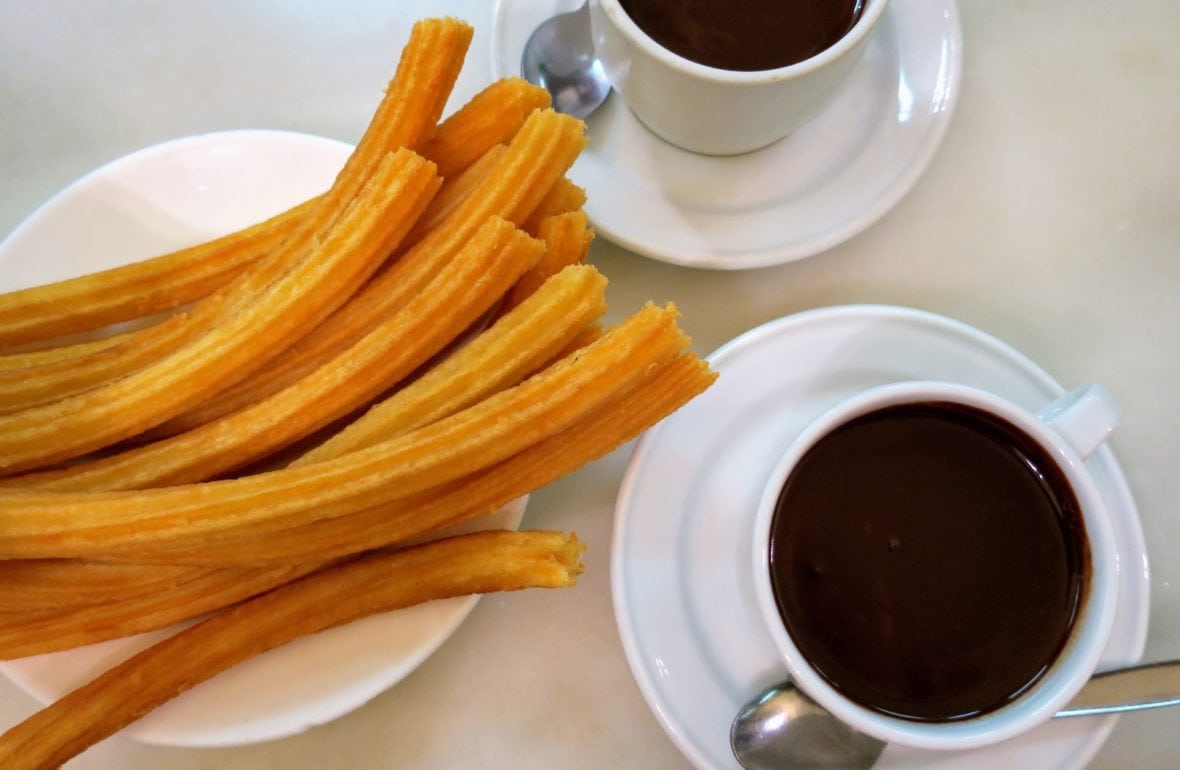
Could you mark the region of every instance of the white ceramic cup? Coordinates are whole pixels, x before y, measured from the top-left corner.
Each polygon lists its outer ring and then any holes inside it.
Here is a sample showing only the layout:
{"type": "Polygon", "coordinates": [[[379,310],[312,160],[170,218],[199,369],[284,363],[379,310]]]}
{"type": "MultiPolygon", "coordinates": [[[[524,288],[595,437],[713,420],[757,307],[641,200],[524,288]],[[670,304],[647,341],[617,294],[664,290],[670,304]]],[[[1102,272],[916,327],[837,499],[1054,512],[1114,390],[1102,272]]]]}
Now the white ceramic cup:
{"type": "Polygon", "coordinates": [[[700,64],[676,54],[659,45],[628,16],[617,0],[591,0],[590,11],[595,50],[613,87],[643,124],[666,141],[690,151],[713,155],[731,155],[756,150],[790,134],[818,115],[837,94],[861,54],[886,7],[888,0],[867,0],[859,18],[845,36],[823,52],[796,64],[764,71],[725,70],[700,64]]]}
{"type": "Polygon", "coordinates": [[[885,741],[926,749],[967,749],[1007,739],[1035,727],[1063,708],[1093,674],[1109,635],[1117,602],[1118,564],[1114,534],[1105,503],[1082,461],[1107,438],[1119,421],[1111,399],[1100,386],[1092,385],[1072,391],[1034,414],[992,394],[959,385],[937,382],[904,382],[868,390],[840,404],[812,421],[788,446],[771,472],[756,515],[753,548],[753,574],[756,597],[764,624],[793,681],[810,696],[850,726],[885,741]],[[1035,684],[1017,698],[998,709],[967,719],[943,722],[923,722],[888,716],[859,704],[842,695],[811,666],[791,638],[779,614],[770,575],[770,534],[779,494],[799,459],[824,436],[855,418],[893,405],[934,402],[961,404],[995,415],[1027,434],[1055,461],[1078,501],[1090,555],[1090,576],[1076,618],[1062,652],[1035,684]]]}

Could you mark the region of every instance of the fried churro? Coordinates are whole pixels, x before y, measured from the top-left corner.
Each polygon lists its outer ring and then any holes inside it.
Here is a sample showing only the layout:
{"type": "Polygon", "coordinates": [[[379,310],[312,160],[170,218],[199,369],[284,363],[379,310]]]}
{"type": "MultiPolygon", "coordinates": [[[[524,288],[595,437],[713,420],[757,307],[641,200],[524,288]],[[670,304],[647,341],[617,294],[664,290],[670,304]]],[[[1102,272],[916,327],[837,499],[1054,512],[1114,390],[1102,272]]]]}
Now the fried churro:
{"type": "Polygon", "coordinates": [[[61,559],[0,561],[0,626],[10,626],[16,615],[43,615],[82,606],[120,600],[142,593],[164,594],[189,579],[207,571],[198,568],[183,566],[120,564],[61,559]]]}
{"type": "Polygon", "coordinates": [[[407,246],[421,240],[423,236],[443,223],[458,207],[494,170],[497,164],[507,151],[507,145],[499,144],[489,150],[470,166],[455,176],[446,179],[439,193],[405,240],[407,246]]]}
{"type": "Polygon", "coordinates": [[[122,379],[64,400],[0,417],[0,475],[72,458],[134,435],[177,414],[227,383],[236,381],[309,330],[336,307],[343,303],[380,263],[421,212],[439,185],[431,164],[410,151],[401,150],[385,158],[361,192],[322,241],[317,241],[310,254],[246,305],[202,335],[122,379]]]}
{"type": "Polygon", "coordinates": [[[581,210],[587,199],[585,190],[567,178],[561,178],[553,185],[524,222],[520,226],[532,235],[537,236],[541,222],[551,216],[581,210]]]}
{"type": "Polygon", "coordinates": [[[547,279],[567,266],[584,262],[587,256],[595,233],[589,227],[585,213],[580,210],[546,217],[537,228],[537,236],[546,244],[545,253],[539,263],[523,275],[507,296],[501,308],[501,313],[510,310],[536,291],[547,279]]]}
{"type": "Polygon", "coordinates": [[[185,690],[247,659],[299,637],[370,615],[442,598],[537,587],[573,586],[580,571],[582,546],[574,536],[548,532],[482,532],[434,542],[409,549],[372,555],[307,577],[225,611],[144,650],[0,735],[0,764],[13,770],[56,767],[185,690]]]}
{"type": "Polygon", "coordinates": [[[501,461],[524,448],[557,433],[601,403],[620,393],[653,365],[669,359],[689,343],[676,322],[676,310],[646,306],[586,348],[522,382],[468,408],[395,439],[324,462],[240,478],[134,492],[68,494],[8,492],[0,496],[0,558],[83,557],[117,561],[153,561],[154,550],[188,541],[199,554],[202,541],[215,533],[234,529],[270,530],[354,512],[442,484],[501,461]]]}
{"type": "Polygon", "coordinates": [[[547,362],[579,336],[592,321],[605,313],[605,277],[589,266],[566,269],[512,312],[499,319],[493,326],[435,366],[416,381],[379,404],[334,435],[293,462],[295,466],[327,460],[353,450],[367,447],[447,416],[509,386],[514,385],[547,362]]]}
{"type": "Polygon", "coordinates": [[[421,366],[497,302],[516,280],[539,260],[544,247],[503,219],[491,218],[476,232],[464,248],[436,274],[422,292],[353,345],[296,383],[242,410],[188,432],[96,460],[75,464],[61,470],[10,480],[23,486],[64,491],[97,491],[132,489],[191,483],[219,476],[260,458],[360,408],[421,366]]]}
{"type": "MultiPolygon", "coordinates": [[[[0,295],[0,349],[92,330],[162,312],[202,298],[238,275],[246,266],[269,253],[291,234],[300,219],[318,202],[314,197],[265,221],[203,243],[116,268],[0,295]]],[[[421,142],[420,131],[413,141],[425,157],[437,164],[440,175],[448,179],[467,168],[490,149],[512,137],[532,110],[549,106],[548,92],[517,79],[508,79],[491,85],[431,131],[429,142],[421,142]]],[[[0,355],[0,371],[38,365],[65,358],[76,359],[98,348],[90,344],[68,345],[66,350],[0,355]]],[[[451,87],[447,85],[427,114],[441,111],[451,87]]],[[[466,45],[461,38],[449,43],[451,51],[466,45]]],[[[396,132],[391,141],[406,141],[396,134],[409,135],[412,131],[396,132]]],[[[390,94],[399,95],[403,90],[391,86],[390,94]]],[[[435,43],[436,51],[448,49],[435,43]]]]}
{"type": "MultiPolygon", "coordinates": [[[[202,298],[237,275],[249,264],[274,249],[288,235],[295,220],[304,215],[315,201],[309,201],[265,221],[211,241],[150,259],[41,286],[0,294],[0,349],[94,329],[169,310],[202,298]]],[[[0,356],[0,370],[33,365],[39,360],[37,356],[13,356],[0,356]]]]}
{"type": "Polygon", "coordinates": [[[196,547],[179,539],[171,549],[154,554],[158,561],[217,567],[247,564],[302,564],[312,560],[343,557],[355,552],[404,542],[492,511],[600,457],[642,432],[707,388],[716,376],[696,355],[684,354],[651,368],[635,383],[557,434],[536,443],[500,463],[424,491],[340,517],[318,519],[291,526],[211,534],[196,547]]]}
{"type": "MultiPolygon", "coordinates": [[[[0,735],[0,766],[20,768],[55,767],[186,689],[262,651],[362,616],[438,598],[572,583],[582,568],[577,538],[553,532],[485,532],[448,538],[449,528],[475,520],[619,447],[710,386],[716,375],[689,348],[674,306],[648,305],[604,330],[606,278],[585,262],[593,234],[584,212],[585,192],[566,177],[586,142],[583,123],[550,110],[548,93],[515,78],[498,81],[439,123],[472,35],[467,24],[446,18],[417,23],[372,121],[326,193],[252,228],[108,275],[34,290],[16,303],[59,295],[79,297],[78,311],[42,312],[40,335],[132,317],[183,296],[195,305],[153,326],[98,340],[0,356],[0,659],[49,653],[187,622],[185,627],[0,735]],[[147,285],[141,305],[131,304],[135,279],[147,285]],[[192,263],[200,252],[211,261],[202,274],[192,263]],[[115,288],[106,304],[96,296],[104,285],[115,288]]],[[[0,347],[9,326],[0,300],[0,347]]]]}
{"type": "Polygon", "coordinates": [[[385,271],[381,273],[340,310],[286,351],[283,357],[193,409],[163,424],[151,435],[156,436],[185,432],[249,405],[285,387],[334,356],[404,304],[487,217],[497,216],[519,224],[526,219],[571,165],[585,143],[583,123],[549,110],[533,112],[488,174],[439,226],[432,230],[385,271]]]}
{"type": "Polygon", "coordinates": [[[518,78],[504,78],[494,82],[477,94],[465,105],[439,125],[423,148],[423,154],[437,163],[440,175],[449,178],[470,165],[495,145],[508,142],[516,133],[526,118],[536,110],[549,107],[551,98],[547,90],[518,78]]]}
{"type": "MultiPolygon", "coordinates": [[[[703,361],[688,353],[646,373],[633,389],[590,412],[571,427],[493,467],[446,486],[348,516],[266,534],[263,539],[223,537],[217,544],[218,560],[239,564],[271,560],[270,566],[187,567],[135,565],[144,577],[157,568],[170,578],[177,569],[201,571],[184,575],[188,580],[173,591],[170,602],[151,592],[131,592],[108,603],[24,617],[0,618],[0,657],[36,654],[87,644],[165,626],[218,608],[210,597],[223,597],[227,602],[241,599],[245,574],[252,590],[267,590],[295,577],[274,570],[284,567],[308,571],[355,552],[397,544],[485,514],[602,456],[642,432],[707,388],[716,377],[703,361]],[[268,574],[274,583],[265,584],[268,574]]],[[[74,561],[65,572],[81,586],[107,577],[109,568],[133,566],[74,561]]],[[[183,549],[167,556],[183,560],[183,549]]]]}
{"type": "MultiPolygon", "coordinates": [[[[473,30],[466,24],[450,19],[423,21],[415,25],[386,93],[366,131],[329,190],[297,218],[278,249],[252,264],[246,275],[199,303],[195,309],[133,334],[118,345],[30,368],[0,371],[0,414],[10,413],[81,393],[156,361],[175,348],[188,343],[252,301],[251,296],[298,263],[336,223],[386,155],[401,148],[416,148],[431,134],[460,69],[473,30]]],[[[255,359],[257,366],[281,352],[283,347],[273,346],[255,359]]],[[[4,473],[3,454],[0,450],[0,474],[4,473]]]]}

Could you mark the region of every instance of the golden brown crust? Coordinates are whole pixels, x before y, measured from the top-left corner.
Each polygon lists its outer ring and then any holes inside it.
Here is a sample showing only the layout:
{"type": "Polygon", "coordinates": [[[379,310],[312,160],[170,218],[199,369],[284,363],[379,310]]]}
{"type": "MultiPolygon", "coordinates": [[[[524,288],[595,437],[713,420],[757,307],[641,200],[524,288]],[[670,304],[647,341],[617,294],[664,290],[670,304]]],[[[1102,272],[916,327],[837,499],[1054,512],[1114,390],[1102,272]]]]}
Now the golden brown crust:
{"type": "Polygon", "coordinates": [[[182,692],[248,658],[302,636],[373,614],[441,598],[535,587],[562,587],[574,584],[581,569],[581,546],[576,537],[544,532],[484,532],[439,541],[401,551],[377,554],[309,576],[214,616],[139,653],[0,735],[0,764],[13,770],[56,767],[182,692]]]}
{"type": "Polygon", "coordinates": [[[249,405],[295,381],[347,347],[404,304],[489,216],[498,216],[520,225],[571,165],[585,143],[583,123],[547,109],[533,113],[486,176],[444,220],[366,286],[339,311],[283,353],[283,357],[193,409],[156,428],[155,437],[187,431],[249,405]]]}
{"type": "Polygon", "coordinates": [[[568,179],[564,177],[555,182],[521,226],[527,232],[535,236],[539,236],[539,228],[542,221],[551,216],[581,210],[588,199],[585,190],[568,179]]]}
{"type": "MultiPolygon", "coordinates": [[[[249,264],[272,250],[289,234],[295,223],[314,203],[314,199],[262,222],[211,241],[146,260],[41,286],[0,294],[0,349],[95,329],[172,309],[205,296],[237,275],[249,264]]],[[[52,356],[14,353],[0,356],[0,370],[36,365],[52,356]]]]}
{"type": "MultiPolygon", "coordinates": [[[[432,19],[416,23],[392,79],[370,125],[326,194],[281,216],[291,227],[281,234],[281,248],[252,263],[253,282],[234,282],[190,311],[170,318],[158,325],[130,335],[117,346],[77,351],[82,355],[45,363],[6,375],[0,369],[0,415],[80,393],[145,366],[224,320],[251,299],[249,295],[272,282],[301,259],[309,245],[326,236],[386,155],[401,148],[419,148],[432,133],[463,62],[473,32],[467,24],[451,19],[432,19]]],[[[4,472],[0,455],[0,475],[4,472]]]]}
{"type": "Polygon", "coordinates": [[[504,78],[491,84],[438,126],[423,148],[423,154],[438,165],[440,175],[448,179],[473,163],[495,145],[509,141],[532,112],[550,107],[550,96],[548,91],[518,78],[504,78]]]}
{"type": "Polygon", "coordinates": [[[416,244],[424,235],[442,224],[458,207],[495,169],[497,164],[508,149],[506,144],[496,144],[466,169],[454,176],[445,179],[442,188],[405,240],[406,247],[416,244]]]}
{"type": "Polygon", "coordinates": [[[507,387],[515,385],[541,367],[583,333],[586,327],[605,312],[605,277],[591,267],[579,267],[562,272],[527,301],[402,390],[372,408],[330,438],[292,462],[293,467],[322,461],[384,441],[449,415],[507,387]]]}
{"type": "Polygon", "coordinates": [[[536,266],[525,273],[509,293],[500,311],[508,311],[523,301],[533,293],[549,278],[568,266],[581,263],[587,258],[594,235],[584,212],[579,210],[545,217],[537,227],[537,236],[546,244],[545,254],[536,266]]]}
{"type": "Polygon", "coordinates": [[[646,306],[591,345],[523,382],[462,411],[393,440],[325,462],[236,479],[137,492],[65,494],[7,493],[0,497],[0,558],[83,557],[122,561],[154,560],[161,549],[171,552],[179,547],[195,558],[213,533],[237,530],[271,530],[321,518],[344,515],[446,483],[493,464],[560,431],[631,384],[651,366],[670,358],[689,344],[676,323],[676,310],[646,306]]]}
{"type": "Polygon", "coordinates": [[[7,626],[19,615],[55,613],[77,607],[124,599],[142,592],[161,594],[206,571],[199,568],[183,566],[116,564],[63,559],[0,561],[0,625],[7,626]]]}
{"type": "Polygon", "coordinates": [[[76,464],[62,470],[11,479],[10,484],[57,491],[97,491],[133,489],[192,483],[219,476],[263,457],[360,408],[421,366],[497,302],[519,276],[538,261],[544,247],[506,221],[492,217],[475,233],[465,247],[433,277],[430,283],[415,297],[346,350],[290,386],[250,406],[188,432],[93,461],[76,464]]]}
{"type": "Polygon", "coordinates": [[[175,561],[210,559],[210,566],[241,564],[301,564],[310,559],[340,558],[354,552],[401,543],[490,512],[602,456],[647,429],[711,385],[716,376],[700,358],[687,353],[648,369],[639,382],[598,407],[558,434],[534,444],[505,461],[429,490],[338,518],[325,518],[255,536],[252,532],[215,535],[206,540],[204,553],[174,551],[166,556],[175,561]]]}
{"type": "Polygon", "coordinates": [[[387,156],[335,226],[305,254],[301,261],[248,302],[240,301],[234,312],[208,331],[122,379],[63,400],[0,417],[0,476],[76,457],[134,435],[169,418],[250,372],[300,337],[342,303],[372,273],[421,212],[439,185],[431,164],[406,149],[387,156]]]}
{"type": "Polygon", "coordinates": [[[578,541],[556,533],[482,533],[389,551],[490,512],[620,446],[709,386],[716,376],[688,348],[675,308],[649,305],[605,331],[596,320],[604,313],[605,278],[583,262],[593,234],[581,209],[586,193],[564,177],[586,140],[582,123],[547,109],[547,94],[513,79],[494,84],[441,124],[437,123],[471,36],[471,28],[452,19],[418,23],[373,121],[333,185],[290,224],[291,234],[181,316],[113,340],[19,355],[46,374],[79,363],[75,395],[3,416],[8,358],[0,357],[0,466],[12,471],[66,458],[67,466],[0,481],[0,659],[60,650],[214,615],[126,662],[0,737],[0,765],[18,767],[55,766],[193,684],[291,638],[376,612],[438,597],[527,587],[570,585],[580,570],[578,541]],[[329,425],[338,433],[304,454],[268,454],[329,425]],[[102,381],[104,358],[129,370],[102,381]],[[58,420],[52,427],[35,427],[29,415],[58,420]],[[99,446],[106,460],[73,456],[99,446]],[[132,443],[108,445],[150,424],[132,443]],[[428,160],[436,160],[449,178],[440,183],[428,160]],[[33,436],[51,447],[31,450],[33,436]]]}
{"type": "MultiPolygon", "coordinates": [[[[688,353],[647,372],[633,388],[595,409],[561,434],[534,445],[504,462],[456,482],[399,501],[339,518],[265,534],[262,538],[226,537],[217,545],[222,558],[243,563],[272,560],[271,567],[158,567],[161,571],[199,570],[200,580],[186,572],[186,582],[175,589],[170,601],[161,601],[157,593],[131,590],[118,601],[28,618],[18,615],[0,618],[0,657],[41,653],[99,641],[171,624],[218,608],[217,600],[228,603],[241,599],[243,586],[259,592],[284,583],[303,573],[266,572],[283,568],[310,571],[327,561],[362,550],[396,544],[481,515],[558,478],[622,445],[708,387],[716,377],[703,361],[688,353]]],[[[68,573],[82,586],[103,575],[103,564],[79,562],[68,573]]]]}

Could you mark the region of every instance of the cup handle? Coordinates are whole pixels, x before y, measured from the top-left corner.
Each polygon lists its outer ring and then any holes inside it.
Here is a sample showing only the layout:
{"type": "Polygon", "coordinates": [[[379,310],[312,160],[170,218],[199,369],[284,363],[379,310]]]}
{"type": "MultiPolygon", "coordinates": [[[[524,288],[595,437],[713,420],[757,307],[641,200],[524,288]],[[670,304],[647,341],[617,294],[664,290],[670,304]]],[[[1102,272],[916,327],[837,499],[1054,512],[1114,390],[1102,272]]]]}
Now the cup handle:
{"type": "Polygon", "coordinates": [[[1084,459],[1102,444],[1120,422],[1119,414],[1109,393],[1100,385],[1090,384],[1071,391],[1044,407],[1037,413],[1037,417],[1064,439],[1067,444],[1084,459]]]}

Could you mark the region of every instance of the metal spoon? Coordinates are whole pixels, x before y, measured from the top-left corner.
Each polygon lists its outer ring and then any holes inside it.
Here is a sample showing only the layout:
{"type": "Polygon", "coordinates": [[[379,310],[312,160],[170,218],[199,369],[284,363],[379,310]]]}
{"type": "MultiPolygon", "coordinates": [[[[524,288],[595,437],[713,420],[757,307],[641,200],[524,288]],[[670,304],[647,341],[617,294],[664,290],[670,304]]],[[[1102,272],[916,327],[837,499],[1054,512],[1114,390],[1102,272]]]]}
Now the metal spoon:
{"type": "MultiPolygon", "coordinates": [[[[770,688],[743,706],[732,724],[730,738],[732,750],[739,763],[748,770],[796,770],[828,768],[863,770],[872,766],[885,747],[885,743],[848,727],[788,682],[770,688]]],[[[1095,675],[1055,718],[1123,713],[1180,704],[1180,661],[1169,661],[1108,671],[1095,675]]]]}
{"type": "Polygon", "coordinates": [[[575,11],[555,16],[538,26],[526,43],[521,60],[521,72],[525,79],[548,90],[552,96],[554,110],[582,119],[586,118],[603,103],[611,89],[602,65],[595,53],[592,38],[588,0],[575,11]]]}

